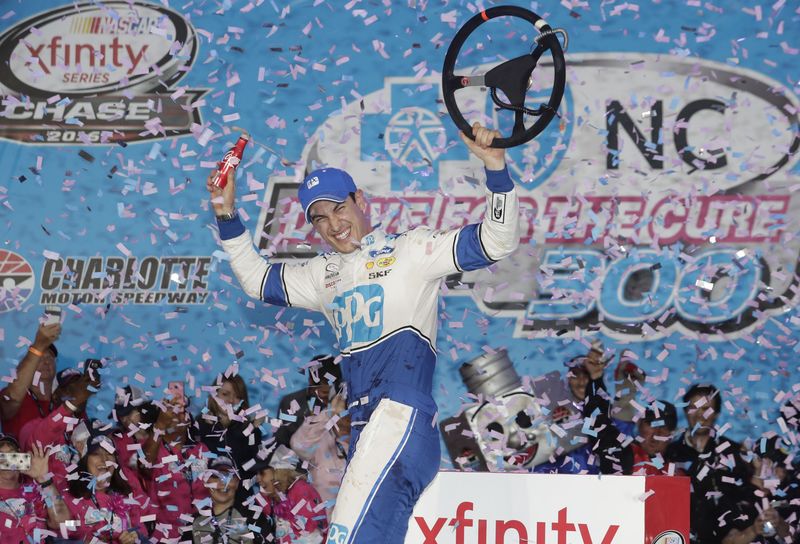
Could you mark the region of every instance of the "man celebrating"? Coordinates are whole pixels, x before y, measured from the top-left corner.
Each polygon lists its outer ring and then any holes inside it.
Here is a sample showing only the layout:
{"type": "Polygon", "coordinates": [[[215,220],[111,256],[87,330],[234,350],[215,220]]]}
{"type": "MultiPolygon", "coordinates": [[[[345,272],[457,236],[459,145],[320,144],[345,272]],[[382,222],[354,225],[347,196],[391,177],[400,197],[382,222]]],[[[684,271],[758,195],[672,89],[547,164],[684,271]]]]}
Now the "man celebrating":
{"type": "Polygon", "coordinates": [[[500,133],[474,124],[474,142],[461,133],[465,146],[485,164],[487,183],[487,211],[483,222],[444,232],[419,227],[401,234],[389,234],[370,223],[365,196],[347,172],[334,168],[323,168],[310,173],[299,188],[299,198],[307,219],[333,251],[297,264],[271,264],[258,255],[234,207],[235,189],[232,171],[222,191],[208,181],[223,247],[229,255],[233,271],[248,296],[273,304],[321,311],[335,329],[341,353],[352,428],[347,467],[332,516],[328,537],[329,544],[403,543],[409,519],[417,499],[438,472],[441,445],[434,419],[437,409],[432,397],[437,323],[437,302],[441,279],[449,275],[485,267],[511,254],[519,244],[518,200],[506,167],[504,150],[488,147],[500,133]]]}

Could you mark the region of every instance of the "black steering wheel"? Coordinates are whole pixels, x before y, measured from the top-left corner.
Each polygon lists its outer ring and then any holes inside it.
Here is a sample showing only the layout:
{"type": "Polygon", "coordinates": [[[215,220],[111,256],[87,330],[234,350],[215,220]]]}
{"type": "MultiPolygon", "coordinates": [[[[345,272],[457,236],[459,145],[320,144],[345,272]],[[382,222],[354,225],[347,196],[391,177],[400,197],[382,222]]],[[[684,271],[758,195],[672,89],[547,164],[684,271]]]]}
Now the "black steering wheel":
{"type": "Polygon", "coordinates": [[[470,19],[456,34],[447,51],[442,72],[442,86],[445,104],[449,114],[459,129],[474,141],[473,130],[460,111],[455,99],[455,91],[472,86],[484,86],[490,88],[493,102],[500,108],[514,111],[514,126],[510,137],[496,138],[491,145],[495,148],[510,148],[526,143],[543,131],[557,113],[565,88],[566,68],[563,50],[556,34],[564,30],[554,30],[538,15],[524,8],[513,6],[496,6],[481,12],[470,19]],[[540,33],[536,38],[536,47],[528,54],[503,62],[481,76],[463,76],[454,74],[455,63],[459,53],[466,40],[480,25],[489,20],[500,16],[510,16],[524,19],[533,25],[540,33]],[[532,72],[543,53],[549,49],[553,59],[554,79],[552,91],[548,103],[534,109],[527,108],[524,103],[532,72]],[[524,118],[525,114],[539,117],[530,128],[525,129],[524,118]],[[504,93],[510,103],[503,102],[497,94],[498,89],[504,93]]]}

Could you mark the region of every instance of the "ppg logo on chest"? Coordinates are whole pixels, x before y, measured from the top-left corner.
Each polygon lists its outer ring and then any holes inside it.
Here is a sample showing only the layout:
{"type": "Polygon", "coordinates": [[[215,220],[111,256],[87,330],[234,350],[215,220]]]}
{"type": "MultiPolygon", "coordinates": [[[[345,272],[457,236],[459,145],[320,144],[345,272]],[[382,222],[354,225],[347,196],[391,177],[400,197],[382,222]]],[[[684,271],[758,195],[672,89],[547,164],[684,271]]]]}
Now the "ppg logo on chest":
{"type": "Polygon", "coordinates": [[[331,305],[333,310],[334,322],[341,349],[348,347],[354,343],[370,342],[379,338],[383,329],[383,316],[384,290],[381,285],[372,284],[358,286],[335,297],[331,305]]]}

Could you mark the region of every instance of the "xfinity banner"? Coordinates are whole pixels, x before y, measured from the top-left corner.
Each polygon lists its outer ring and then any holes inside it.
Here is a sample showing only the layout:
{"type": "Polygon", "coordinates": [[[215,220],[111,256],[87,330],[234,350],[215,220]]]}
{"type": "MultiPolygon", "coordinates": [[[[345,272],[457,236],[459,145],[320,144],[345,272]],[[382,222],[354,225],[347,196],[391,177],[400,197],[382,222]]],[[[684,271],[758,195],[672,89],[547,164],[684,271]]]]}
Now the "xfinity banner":
{"type": "MultiPolygon", "coordinates": [[[[33,336],[45,304],[65,307],[59,369],[95,356],[108,360],[92,410],[107,415],[115,388],[133,381],[160,399],[167,379],[183,380],[198,411],[215,374],[235,365],[248,383],[251,400],[269,410],[266,434],[279,422],[278,400],[306,382],[301,369],[316,354],[338,352],[332,328],[317,314],[268,306],[244,295],[221,248],[205,185],[206,177],[244,129],[252,135],[237,174],[237,209],[262,256],[289,263],[326,249],[305,223],[295,192],[305,173],[322,164],[348,169],[368,198],[371,222],[397,233],[420,224],[445,230],[480,221],[485,215],[484,172],[464,146],[444,105],[440,80],[444,54],[457,29],[480,10],[500,3],[245,1],[182,5],[143,1],[58,2],[31,0],[0,10],[0,151],[4,175],[0,184],[0,217],[5,228],[0,249],[0,376],[6,383],[33,336]]],[[[757,8],[743,1],[712,4],[544,2],[509,2],[532,9],[569,34],[566,91],[556,118],[539,137],[506,153],[523,211],[519,218],[504,217],[500,200],[489,202],[494,221],[520,221],[522,242],[514,256],[484,270],[449,277],[442,285],[434,392],[442,421],[469,415],[474,433],[516,421],[507,409],[482,409],[457,369],[478,356],[500,357],[516,376],[506,401],[536,408],[551,430],[554,422],[535,384],[545,384],[548,398],[564,399],[564,361],[586,352],[594,339],[619,352],[627,348],[648,377],[639,393],[643,405],[658,397],[678,404],[690,383],[712,382],[723,391],[722,431],[737,439],[786,430],[777,410],[799,392],[796,384],[799,317],[797,313],[800,249],[797,234],[800,134],[798,89],[793,79],[800,23],[784,2],[757,8]]],[[[501,61],[531,52],[535,30],[523,21],[490,20],[465,43],[455,71],[466,77],[481,75],[501,61]]],[[[464,117],[510,132],[509,119],[496,109],[487,88],[468,87],[457,94],[464,117]]],[[[532,464],[558,444],[568,451],[578,427],[555,440],[549,430],[519,448],[532,464]]],[[[527,101],[543,103],[550,94],[553,69],[544,59],[529,82],[527,101]]],[[[385,316],[368,314],[369,293],[354,296],[352,310],[381,323],[385,316]]],[[[377,258],[369,274],[385,274],[389,263],[377,258]]],[[[592,541],[603,541],[606,529],[590,528],[592,541]]]]}
{"type": "Polygon", "coordinates": [[[652,477],[636,476],[591,478],[569,475],[478,474],[474,473],[440,472],[436,479],[424,493],[415,507],[405,544],[503,544],[537,542],[600,544],[644,543],[649,544],[685,544],[689,542],[689,479],[685,477],[652,477]]]}

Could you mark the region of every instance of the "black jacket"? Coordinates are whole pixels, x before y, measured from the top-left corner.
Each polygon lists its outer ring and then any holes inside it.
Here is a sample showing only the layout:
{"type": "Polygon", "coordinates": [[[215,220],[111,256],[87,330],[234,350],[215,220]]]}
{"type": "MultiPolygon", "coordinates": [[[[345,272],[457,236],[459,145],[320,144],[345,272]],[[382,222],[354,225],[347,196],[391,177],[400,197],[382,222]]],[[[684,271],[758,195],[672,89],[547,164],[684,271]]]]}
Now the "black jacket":
{"type": "Polygon", "coordinates": [[[718,518],[726,511],[725,497],[738,496],[740,487],[747,484],[749,480],[747,465],[741,454],[741,445],[723,436],[710,438],[703,451],[699,452],[693,447],[686,443],[686,433],[683,433],[678,439],[670,444],[666,452],[667,461],[672,462],[684,470],[691,479],[692,491],[690,501],[690,526],[693,544],[718,544],[729,530],[720,528],[718,518]]]}
{"type": "Polygon", "coordinates": [[[290,449],[290,441],[292,436],[302,424],[305,417],[311,414],[312,412],[309,406],[310,397],[312,397],[306,388],[285,395],[280,401],[278,418],[282,422],[274,434],[275,441],[279,445],[283,445],[290,449]],[[293,414],[291,411],[292,401],[296,401],[299,407],[293,414]],[[290,420],[293,416],[294,422],[290,420]]]}
{"type": "Polygon", "coordinates": [[[232,420],[227,428],[222,427],[218,422],[209,422],[201,416],[197,420],[199,438],[214,454],[229,456],[233,461],[242,480],[254,476],[253,463],[247,463],[251,460],[258,462],[257,454],[261,446],[262,436],[261,431],[248,420],[242,421],[232,420]]]}

